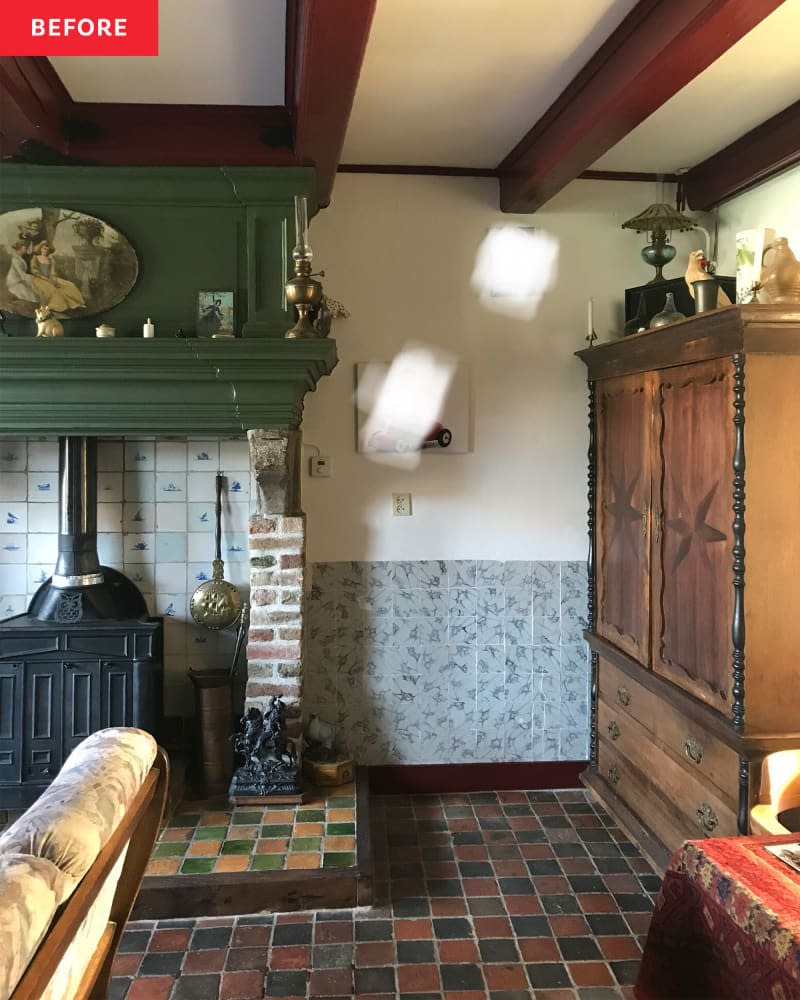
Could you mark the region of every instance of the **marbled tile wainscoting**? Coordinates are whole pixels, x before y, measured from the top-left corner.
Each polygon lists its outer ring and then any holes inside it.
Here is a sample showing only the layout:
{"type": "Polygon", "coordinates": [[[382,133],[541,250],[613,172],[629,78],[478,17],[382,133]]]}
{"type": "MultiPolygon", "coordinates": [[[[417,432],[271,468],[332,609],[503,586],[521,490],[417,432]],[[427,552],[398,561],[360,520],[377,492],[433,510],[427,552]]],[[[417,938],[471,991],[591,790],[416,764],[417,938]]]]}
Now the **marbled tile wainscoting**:
{"type": "MultiPolygon", "coordinates": [[[[235,640],[234,629],[219,633],[195,626],[188,612],[189,598],[199,584],[210,577],[214,548],[215,475],[219,468],[228,478],[228,491],[223,503],[223,555],[226,579],[237,585],[245,598],[249,592],[248,525],[250,482],[248,441],[244,440],[130,439],[101,439],[98,443],[98,549],[101,562],[125,573],[142,590],[151,613],[165,617],[165,709],[168,715],[191,715],[194,703],[186,667],[229,666],[235,640]]],[[[33,593],[52,572],[57,558],[58,509],[57,442],[53,439],[1,439],[0,444],[0,619],[24,612],[33,593]]]]}
{"type": "Polygon", "coordinates": [[[416,561],[315,563],[308,605],[304,701],[306,714],[313,712],[338,726],[341,741],[361,764],[401,764],[578,760],[588,757],[590,658],[581,633],[586,624],[586,568],[583,562],[416,561]]]}

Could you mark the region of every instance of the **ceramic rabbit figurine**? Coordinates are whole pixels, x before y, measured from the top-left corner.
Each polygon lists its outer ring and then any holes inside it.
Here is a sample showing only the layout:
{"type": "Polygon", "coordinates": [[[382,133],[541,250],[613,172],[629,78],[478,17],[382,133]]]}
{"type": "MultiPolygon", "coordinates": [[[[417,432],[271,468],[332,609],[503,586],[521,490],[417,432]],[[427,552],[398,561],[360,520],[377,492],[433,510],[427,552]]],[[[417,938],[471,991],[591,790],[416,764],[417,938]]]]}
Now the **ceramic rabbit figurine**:
{"type": "Polygon", "coordinates": [[[48,306],[41,306],[35,310],[35,314],[37,322],[37,337],[60,337],[64,335],[64,329],[62,323],[52,315],[51,311],[48,306]]]}

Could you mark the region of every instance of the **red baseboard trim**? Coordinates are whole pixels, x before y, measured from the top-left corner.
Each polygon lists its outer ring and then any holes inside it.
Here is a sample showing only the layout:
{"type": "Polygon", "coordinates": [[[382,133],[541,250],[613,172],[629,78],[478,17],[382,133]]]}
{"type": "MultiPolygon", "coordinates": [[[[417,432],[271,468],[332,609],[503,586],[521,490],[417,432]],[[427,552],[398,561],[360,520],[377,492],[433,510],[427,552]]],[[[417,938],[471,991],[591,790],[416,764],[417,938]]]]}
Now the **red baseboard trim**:
{"type": "Polygon", "coordinates": [[[463,793],[500,790],[536,790],[580,788],[579,776],[587,766],[587,761],[523,762],[416,765],[394,765],[372,766],[368,768],[370,794],[449,793],[463,793]]]}

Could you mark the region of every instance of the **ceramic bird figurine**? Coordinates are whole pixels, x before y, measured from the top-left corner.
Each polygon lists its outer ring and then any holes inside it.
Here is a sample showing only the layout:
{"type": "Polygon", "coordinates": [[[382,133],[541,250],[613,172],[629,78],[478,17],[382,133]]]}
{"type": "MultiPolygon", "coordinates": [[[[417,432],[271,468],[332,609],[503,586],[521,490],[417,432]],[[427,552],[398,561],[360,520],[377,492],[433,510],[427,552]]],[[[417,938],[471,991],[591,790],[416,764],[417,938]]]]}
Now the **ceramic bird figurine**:
{"type": "MultiPolygon", "coordinates": [[[[691,297],[695,298],[695,294],[692,282],[700,280],[712,279],[712,275],[707,271],[708,261],[702,249],[690,252],[684,277],[691,297]]],[[[722,289],[718,287],[716,308],[731,304],[729,298],[722,289]]]]}

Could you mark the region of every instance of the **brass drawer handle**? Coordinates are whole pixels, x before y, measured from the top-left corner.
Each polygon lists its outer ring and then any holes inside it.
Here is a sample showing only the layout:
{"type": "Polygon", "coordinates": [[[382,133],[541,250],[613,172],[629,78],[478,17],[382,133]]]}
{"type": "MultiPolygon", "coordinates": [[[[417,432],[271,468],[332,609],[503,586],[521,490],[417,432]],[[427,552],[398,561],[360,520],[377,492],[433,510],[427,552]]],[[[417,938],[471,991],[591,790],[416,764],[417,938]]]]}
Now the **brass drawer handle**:
{"type": "Polygon", "coordinates": [[[608,725],[607,729],[611,740],[615,741],[619,738],[620,734],[620,730],[619,726],[615,720],[612,720],[608,725]]]}
{"type": "Polygon", "coordinates": [[[619,781],[621,776],[619,770],[616,766],[613,766],[608,769],[607,774],[608,780],[613,786],[617,785],[619,781]]]}
{"type": "Polygon", "coordinates": [[[662,515],[661,511],[655,511],[655,542],[658,543],[660,539],[661,535],[662,523],[662,515]]]}
{"type": "Polygon", "coordinates": [[[704,752],[703,746],[692,736],[688,735],[684,743],[684,747],[685,755],[696,764],[699,764],[702,760],[704,752]]]}
{"type": "Polygon", "coordinates": [[[624,686],[620,686],[617,690],[618,698],[621,704],[625,706],[629,705],[631,700],[631,696],[628,690],[624,686]]]}
{"type": "Polygon", "coordinates": [[[646,504],[641,514],[642,530],[642,537],[646,539],[647,531],[647,527],[649,510],[646,504]]]}
{"type": "Polygon", "coordinates": [[[697,810],[697,815],[699,823],[707,833],[712,833],[718,825],[718,819],[714,811],[710,805],[706,803],[701,803],[697,810]]]}

